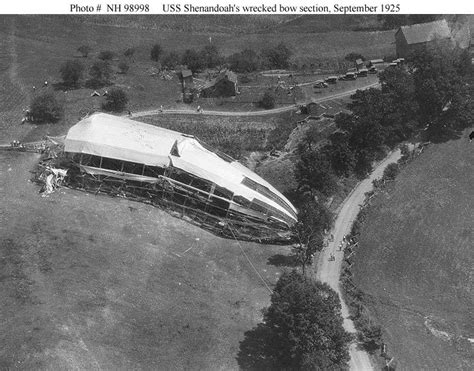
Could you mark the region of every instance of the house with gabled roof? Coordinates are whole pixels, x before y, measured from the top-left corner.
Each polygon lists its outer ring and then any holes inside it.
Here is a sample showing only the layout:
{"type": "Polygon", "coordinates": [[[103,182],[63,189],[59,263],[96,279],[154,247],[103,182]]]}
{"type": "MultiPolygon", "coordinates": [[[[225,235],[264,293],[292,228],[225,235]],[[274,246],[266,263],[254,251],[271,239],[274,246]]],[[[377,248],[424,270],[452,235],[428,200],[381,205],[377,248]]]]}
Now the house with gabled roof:
{"type": "Polygon", "coordinates": [[[203,97],[226,97],[235,96],[238,92],[238,79],[236,74],[230,70],[226,70],[218,74],[218,76],[203,85],[200,95],[203,97]]]}
{"type": "Polygon", "coordinates": [[[396,48],[397,58],[401,57],[405,58],[414,52],[425,49],[428,46],[437,42],[442,42],[451,43],[452,41],[450,27],[445,19],[437,21],[407,26],[401,26],[398,30],[395,35],[396,48]]]}

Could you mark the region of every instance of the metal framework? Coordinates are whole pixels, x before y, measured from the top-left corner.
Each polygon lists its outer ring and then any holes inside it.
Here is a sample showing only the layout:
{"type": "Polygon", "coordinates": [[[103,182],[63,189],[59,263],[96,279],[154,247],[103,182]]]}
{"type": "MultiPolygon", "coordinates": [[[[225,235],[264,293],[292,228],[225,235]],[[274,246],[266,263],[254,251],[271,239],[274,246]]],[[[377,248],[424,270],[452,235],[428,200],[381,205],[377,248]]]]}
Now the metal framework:
{"type": "Polygon", "coordinates": [[[277,209],[259,200],[250,201],[240,196],[235,195],[229,190],[209,181],[172,166],[162,168],[80,153],[66,153],[64,159],[69,169],[65,182],[70,187],[96,193],[102,193],[148,203],[163,208],[174,216],[179,217],[221,236],[265,243],[287,243],[293,240],[292,226],[294,221],[277,209]]]}

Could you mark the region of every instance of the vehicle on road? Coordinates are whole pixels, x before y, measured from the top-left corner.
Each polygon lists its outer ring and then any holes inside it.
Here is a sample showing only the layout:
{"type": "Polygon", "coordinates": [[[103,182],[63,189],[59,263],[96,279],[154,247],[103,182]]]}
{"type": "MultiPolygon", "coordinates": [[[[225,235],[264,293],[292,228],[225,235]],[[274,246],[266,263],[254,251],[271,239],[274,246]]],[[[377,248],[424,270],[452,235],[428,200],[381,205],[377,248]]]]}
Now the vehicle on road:
{"type": "Polygon", "coordinates": [[[327,88],[328,86],[329,85],[325,82],[321,80],[318,81],[317,80],[313,86],[313,88],[327,88]]]}
{"type": "Polygon", "coordinates": [[[336,84],[338,79],[338,77],[336,76],[330,76],[325,79],[325,81],[326,83],[331,84],[336,84]]]}

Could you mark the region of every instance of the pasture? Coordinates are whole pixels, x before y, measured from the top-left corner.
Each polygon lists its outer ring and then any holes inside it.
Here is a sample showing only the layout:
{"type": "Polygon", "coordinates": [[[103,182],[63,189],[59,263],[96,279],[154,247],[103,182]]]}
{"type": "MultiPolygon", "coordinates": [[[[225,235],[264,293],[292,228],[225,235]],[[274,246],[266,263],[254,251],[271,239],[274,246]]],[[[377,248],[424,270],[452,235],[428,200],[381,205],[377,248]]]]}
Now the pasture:
{"type": "Polygon", "coordinates": [[[466,370],[474,368],[474,348],[466,339],[474,335],[473,297],[474,237],[473,233],[474,207],[473,189],[474,175],[474,146],[464,137],[442,144],[431,145],[417,158],[405,167],[388,191],[375,197],[367,219],[363,226],[354,266],[355,283],[367,294],[370,309],[385,329],[384,338],[387,344],[389,353],[394,355],[401,369],[418,370],[432,369],[455,370],[466,370]]]}
{"type": "Polygon", "coordinates": [[[244,250],[270,287],[275,282],[281,271],[267,262],[274,255],[287,253],[288,247],[239,242],[220,238],[152,206],[117,198],[63,189],[47,197],[41,197],[38,186],[28,181],[38,158],[33,154],[1,152],[0,157],[0,190],[2,198],[0,233],[0,319],[0,369],[163,369],[234,369],[238,367],[235,359],[245,332],[261,321],[261,309],[269,304],[269,293],[240,250],[244,250]]]}
{"type": "MultiPolygon", "coordinates": [[[[268,263],[273,255],[288,254],[288,247],[242,243],[217,237],[151,206],[130,201],[63,189],[47,197],[40,197],[37,186],[28,180],[39,157],[25,153],[0,153],[0,294],[2,301],[0,308],[0,369],[20,368],[27,369],[237,369],[236,356],[245,333],[262,320],[261,311],[269,302],[269,293],[242,253],[243,249],[270,287],[282,272],[268,263]]],[[[148,18],[143,24],[138,17],[5,16],[0,17],[0,139],[2,144],[16,138],[25,141],[39,140],[44,134],[61,135],[82,117],[101,107],[102,97],[91,97],[92,89],[82,87],[66,91],[58,89],[60,65],[69,59],[79,59],[88,67],[102,50],[115,51],[113,84],[125,90],[130,99],[130,111],[156,109],[162,104],[169,108],[181,108],[180,87],[176,76],[167,81],[152,74],[157,65],[150,60],[150,47],[159,42],[165,51],[181,52],[188,48],[200,49],[209,43],[209,37],[225,56],[251,46],[257,50],[282,41],[290,45],[296,59],[301,58],[306,63],[323,58],[337,58],[355,50],[369,57],[391,52],[393,32],[354,34],[348,31],[334,31],[324,34],[273,32],[272,28],[289,19],[284,17],[243,24],[226,22],[183,24],[178,30],[176,18],[148,18]],[[20,124],[23,112],[35,95],[44,90],[54,90],[65,107],[65,119],[54,125],[20,124]],[[136,48],[127,74],[117,74],[117,66],[125,49],[136,48]],[[92,51],[88,58],[80,57],[75,49],[84,44],[91,45],[92,51]]],[[[193,134],[227,152],[231,144],[250,152],[268,148],[270,142],[282,149],[299,116],[290,112],[279,116],[238,118],[158,115],[146,118],[146,122],[193,134]]],[[[292,170],[291,160],[279,162],[270,161],[267,168],[259,167],[264,176],[279,178],[278,188],[290,187],[281,175],[292,170]]]]}

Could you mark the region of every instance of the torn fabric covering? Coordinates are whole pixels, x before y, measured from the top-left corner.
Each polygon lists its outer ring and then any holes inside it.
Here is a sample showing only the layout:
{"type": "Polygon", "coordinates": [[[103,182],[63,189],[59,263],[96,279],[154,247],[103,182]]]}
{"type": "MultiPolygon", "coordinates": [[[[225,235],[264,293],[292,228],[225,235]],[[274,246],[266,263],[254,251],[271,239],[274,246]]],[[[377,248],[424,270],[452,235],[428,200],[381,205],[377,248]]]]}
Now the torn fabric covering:
{"type": "Polygon", "coordinates": [[[43,187],[41,192],[45,196],[51,193],[62,184],[63,181],[67,174],[67,170],[54,168],[47,166],[44,170],[44,172],[40,175],[39,179],[43,181],[43,187]]]}
{"type": "Polygon", "coordinates": [[[175,141],[184,137],[181,133],[149,125],[121,117],[99,113],[83,119],[69,130],[65,140],[65,152],[83,153],[153,166],[167,167],[169,163],[168,155],[175,141]]]}

